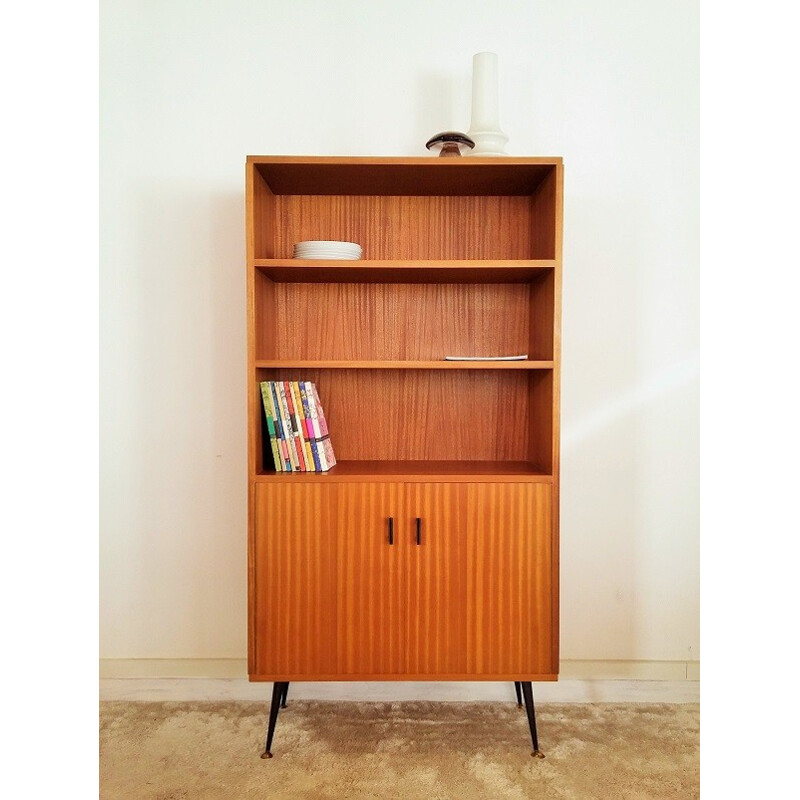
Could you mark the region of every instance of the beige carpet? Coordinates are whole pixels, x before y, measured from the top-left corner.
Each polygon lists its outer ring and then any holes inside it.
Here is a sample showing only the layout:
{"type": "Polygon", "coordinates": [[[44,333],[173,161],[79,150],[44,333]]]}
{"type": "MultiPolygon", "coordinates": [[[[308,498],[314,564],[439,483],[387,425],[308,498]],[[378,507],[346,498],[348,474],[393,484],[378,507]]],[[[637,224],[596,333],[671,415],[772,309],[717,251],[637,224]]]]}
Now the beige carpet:
{"type": "Polygon", "coordinates": [[[686,799],[699,797],[699,704],[542,704],[537,707],[539,742],[546,759],[533,759],[526,715],[512,703],[411,702],[378,703],[294,701],[280,712],[272,748],[275,758],[261,760],[269,703],[233,702],[100,702],[100,800],[236,800],[240,798],[278,798],[310,800],[367,800],[490,800],[526,798],[584,800],[686,799]]]}

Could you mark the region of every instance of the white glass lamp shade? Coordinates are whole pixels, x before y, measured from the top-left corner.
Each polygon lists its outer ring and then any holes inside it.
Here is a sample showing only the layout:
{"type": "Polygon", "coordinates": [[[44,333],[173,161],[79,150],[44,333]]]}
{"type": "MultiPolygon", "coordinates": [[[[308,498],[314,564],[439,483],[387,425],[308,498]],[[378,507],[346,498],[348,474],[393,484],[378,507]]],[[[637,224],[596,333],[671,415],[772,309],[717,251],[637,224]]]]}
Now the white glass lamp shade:
{"type": "Polygon", "coordinates": [[[499,116],[498,77],[498,58],[496,53],[483,52],[473,55],[472,106],[471,124],[467,135],[476,143],[470,154],[475,156],[488,155],[506,155],[504,147],[509,138],[500,128],[499,116]]]}

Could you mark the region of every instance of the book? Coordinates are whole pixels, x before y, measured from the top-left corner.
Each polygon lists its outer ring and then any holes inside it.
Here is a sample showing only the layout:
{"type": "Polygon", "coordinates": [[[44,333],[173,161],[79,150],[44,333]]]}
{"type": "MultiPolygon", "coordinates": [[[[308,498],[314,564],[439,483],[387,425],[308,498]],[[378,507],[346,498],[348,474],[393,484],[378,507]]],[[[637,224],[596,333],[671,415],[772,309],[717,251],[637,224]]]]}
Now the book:
{"type": "Polygon", "coordinates": [[[323,471],[321,462],[317,446],[306,388],[306,382],[298,382],[298,388],[303,414],[303,418],[309,449],[314,465],[315,471],[319,472],[323,471]]]}
{"type": "Polygon", "coordinates": [[[299,381],[291,381],[289,383],[295,414],[300,432],[300,439],[304,454],[307,471],[316,471],[316,467],[314,463],[313,457],[304,410],[302,405],[299,385],[299,381]]]}
{"type": "Polygon", "coordinates": [[[324,450],[326,460],[329,468],[333,467],[337,463],[330,439],[327,423],[322,405],[318,394],[315,385],[311,382],[311,394],[316,412],[316,417],[321,435],[320,439],[324,450]]]}
{"type": "Polygon", "coordinates": [[[306,386],[306,392],[312,423],[312,431],[314,435],[314,445],[320,461],[322,471],[328,471],[331,465],[328,462],[326,453],[323,442],[322,430],[319,423],[319,419],[316,402],[317,393],[313,384],[307,381],[306,386]]]}
{"type": "Polygon", "coordinates": [[[314,384],[306,381],[305,387],[311,420],[312,431],[314,435],[314,446],[320,461],[321,471],[327,471],[336,464],[329,441],[329,436],[324,416],[320,414],[321,406],[318,393],[314,384]]]}
{"type": "Polygon", "coordinates": [[[311,434],[313,439],[318,439],[322,436],[319,425],[315,402],[314,401],[314,394],[312,391],[313,384],[309,382],[304,382],[304,388],[309,409],[311,422],[311,434]]]}
{"type": "Polygon", "coordinates": [[[272,399],[272,403],[276,416],[276,434],[278,438],[278,447],[282,460],[284,471],[289,472],[293,471],[292,462],[290,458],[287,446],[287,440],[282,411],[279,400],[279,396],[275,381],[267,381],[269,386],[272,399]]]}
{"type": "Polygon", "coordinates": [[[260,387],[266,423],[265,428],[277,472],[326,472],[337,463],[330,438],[328,427],[316,387],[311,381],[260,381],[260,387]]]}
{"type": "Polygon", "coordinates": [[[304,449],[302,442],[302,435],[298,416],[291,388],[291,382],[285,380],[282,385],[284,391],[292,429],[294,447],[296,451],[299,464],[300,471],[308,471],[308,467],[304,449]]]}
{"type": "Polygon", "coordinates": [[[276,413],[273,404],[271,390],[268,382],[265,381],[260,383],[262,401],[264,408],[267,426],[267,432],[274,461],[275,470],[278,472],[284,471],[283,461],[278,443],[278,435],[276,425],[276,413]]]}
{"type": "Polygon", "coordinates": [[[285,392],[285,388],[282,381],[275,381],[275,387],[279,405],[283,431],[285,439],[286,447],[293,471],[301,471],[297,448],[295,444],[294,433],[285,392]]]}

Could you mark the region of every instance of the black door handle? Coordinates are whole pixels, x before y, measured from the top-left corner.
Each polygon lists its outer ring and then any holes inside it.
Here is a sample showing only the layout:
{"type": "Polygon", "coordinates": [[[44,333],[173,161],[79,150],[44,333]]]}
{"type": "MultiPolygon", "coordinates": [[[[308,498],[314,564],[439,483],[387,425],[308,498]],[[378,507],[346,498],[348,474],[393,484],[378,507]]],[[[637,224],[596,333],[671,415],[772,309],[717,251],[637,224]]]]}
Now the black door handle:
{"type": "Polygon", "coordinates": [[[416,526],[416,544],[419,545],[421,544],[421,518],[417,517],[415,522],[416,526]]]}
{"type": "Polygon", "coordinates": [[[388,521],[388,544],[393,546],[393,518],[389,516],[388,521]]]}

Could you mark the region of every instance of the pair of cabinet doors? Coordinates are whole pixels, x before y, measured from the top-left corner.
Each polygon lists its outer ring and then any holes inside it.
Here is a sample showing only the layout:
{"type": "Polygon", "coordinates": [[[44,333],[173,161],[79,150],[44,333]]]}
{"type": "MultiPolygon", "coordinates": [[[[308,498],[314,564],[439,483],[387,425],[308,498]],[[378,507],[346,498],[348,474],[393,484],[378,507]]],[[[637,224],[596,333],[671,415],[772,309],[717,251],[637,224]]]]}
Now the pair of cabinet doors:
{"type": "Polygon", "coordinates": [[[250,677],[255,680],[460,679],[545,679],[558,673],[554,625],[552,486],[547,483],[474,483],[310,482],[255,484],[255,525],[250,556],[250,677]]]}

